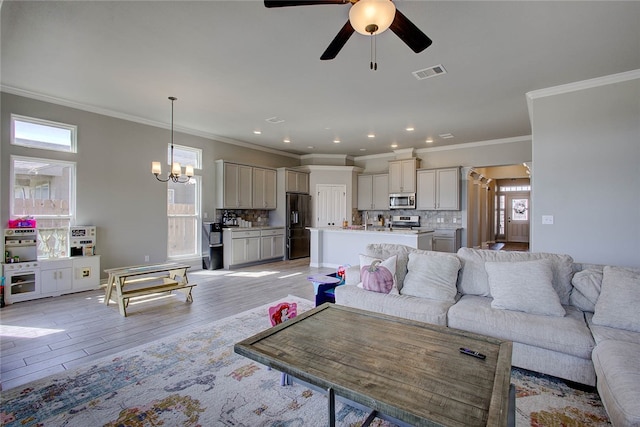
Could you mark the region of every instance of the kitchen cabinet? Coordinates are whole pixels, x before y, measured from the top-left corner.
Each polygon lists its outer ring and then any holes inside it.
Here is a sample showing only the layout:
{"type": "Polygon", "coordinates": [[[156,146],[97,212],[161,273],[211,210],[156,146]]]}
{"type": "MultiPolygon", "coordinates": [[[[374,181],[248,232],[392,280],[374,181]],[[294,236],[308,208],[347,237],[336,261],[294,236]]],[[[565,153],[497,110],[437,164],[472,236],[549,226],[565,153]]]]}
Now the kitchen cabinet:
{"type": "Polygon", "coordinates": [[[252,205],[254,209],[276,209],[276,170],[256,167],[253,167],[253,196],[252,205]]]}
{"type": "Polygon", "coordinates": [[[434,231],[433,238],[433,250],[436,251],[443,252],[456,253],[460,249],[461,243],[461,229],[438,229],[434,231]]]}
{"type": "Polygon", "coordinates": [[[282,259],[284,256],[284,228],[261,230],[261,250],[260,259],[263,260],[278,258],[282,259]]]}
{"type": "Polygon", "coordinates": [[[260,230],[233,230],[225,231],[222,236],[229,236],[229,239],[224,238],[224,249],[225,253],[223,258],[226,269],[231,265],[245,264],[260,260],[260,230]]]}
{"type": "Polygon", "coordinates": [[[358,175],[357,210],[387,210],[389,206],[388,188],[389,176],[388,174],[377,174],[373,175],[358,175]]]}
{"type": "Polygon", "coordinates": [[[228,269],[240,265],[260,262],[260,261],[278,258],[283,259],[285,247],[284,241],[285,237],[284,226],[279,228],[253,229],[225,229],[223,232],[224,268],[228,269]]]}
{"type": "Polygon", "coordinates": [[[230,209],[252,209],[253,167],[221,161],[216,161],[217,165],[216,173],[218,186],[217,197],[217,208],[230,209]]]}
{"type": "Polygon", "coordinates": [[[68,293],[72,288],[72,282],[73,260],[69,259],[57,260],[44,261],[40,263],[41,268],[40,275],[40,291],[43,296],[48,295],[60,295],[64,293],[68,293]]]}
{"type": "Polygon", "coordinates": [[[389,164],[388,188],[390,194],[397,193],[416,193],[416,172],[419,159],[415,158],[410,159],[390,161],[389,164]]]}
{"type": "Polygon", "coordinates": [[[427,170],[417,170],[417,178],[416,209],[421,210],[460,210],[460,169],[457,167],[450,168],[427,170]]]}
{"type": "Polygon", "coordinates": [[[301,172],[292,170],[286,170],[285,175],[285,191],[288,192],[304,193],[307,194],[309,193],[309,174],[305,172],[301,172]]]}

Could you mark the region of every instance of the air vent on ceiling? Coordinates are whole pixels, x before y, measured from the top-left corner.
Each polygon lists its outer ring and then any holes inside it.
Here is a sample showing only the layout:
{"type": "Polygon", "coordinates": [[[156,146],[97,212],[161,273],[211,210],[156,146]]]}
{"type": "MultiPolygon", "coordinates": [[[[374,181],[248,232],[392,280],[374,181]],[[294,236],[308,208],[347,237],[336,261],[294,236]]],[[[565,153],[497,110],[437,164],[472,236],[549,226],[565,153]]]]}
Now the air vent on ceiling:
{"type": "Polygon", "coordinates": [[[446,73],[445,68],[440,64],[435,66],[428,68],[412,72],[412,73],[416,78],[417,80],[421,80],[446,73]]]}
{"type": "Polygon", "coordinates": [[[283,123],[284,121],[284,119],[282,119],[276,116],[273,117],[265,119],[265,121],[272,124],[276,124],[283,123]]]}

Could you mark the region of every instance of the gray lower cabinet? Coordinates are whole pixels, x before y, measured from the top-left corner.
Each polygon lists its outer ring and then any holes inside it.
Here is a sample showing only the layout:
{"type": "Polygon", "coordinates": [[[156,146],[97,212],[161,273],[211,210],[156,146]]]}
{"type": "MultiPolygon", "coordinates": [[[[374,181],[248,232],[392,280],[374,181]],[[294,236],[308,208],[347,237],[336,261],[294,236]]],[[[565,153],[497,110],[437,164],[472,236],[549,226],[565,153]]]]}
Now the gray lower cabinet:
{"type": "Polygon", "coordinates": [[[440,229],[434,231],[433,238],[433,250],[436,251],[443,252],[456,253],[460,249],[461,243],[461,229],[440,229]]]}
{"type": "Polygon", "coordinates": [[[260,262],[284,257],[284,228],[270,228],[266,229],[225,229],[223,234],[224,252],[224,268],[231,268],[235,266],[260,262]]]}
{"type": "Polygon", "coordinates": [[[261,235],[261,259],[265,260],[277,258],[283,259],[284,255],[284,229],[271,229],[269,230],[262,230],[261,235]]]}

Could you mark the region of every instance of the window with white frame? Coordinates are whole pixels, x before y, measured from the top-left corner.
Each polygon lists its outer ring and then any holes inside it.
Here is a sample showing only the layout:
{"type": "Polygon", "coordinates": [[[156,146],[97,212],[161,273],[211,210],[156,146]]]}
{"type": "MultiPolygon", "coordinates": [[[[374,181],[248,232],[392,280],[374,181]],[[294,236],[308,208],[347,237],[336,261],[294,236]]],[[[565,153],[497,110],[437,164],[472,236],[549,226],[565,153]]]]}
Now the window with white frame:
{"type": "MultiPolygon", "coordinates": [[[[201,180],[200,176],[194,176],[186,183],[175,183],[170,180],[167,185],[168,245],[168,258],[185,258],[199,256],[201,235],[200,231],[201,205],[201,180]]],[[[174,160],[182,165],[193,165],[195,169],[201,169],[202,159],[202,150],[189,147],[174,145],[174,160]]],[[[170,160],[170,150],[168,156],[170,160]]]]}
{"type": "Polygon", "coordinates": [[[38,258],[54,258],[68,256],[68,230],[75,213],[75,163],[48,159],[15,156],[11,156],[11,165],[10,214],[12,219],[27,217],[32,217],[36,219],[38,231],[38,258]]]}
{"type": "Polygon", "coordinates": [[[45,120],[11,114],[11,144],[32,148],[77,153],[77,126],[45,120]]]}

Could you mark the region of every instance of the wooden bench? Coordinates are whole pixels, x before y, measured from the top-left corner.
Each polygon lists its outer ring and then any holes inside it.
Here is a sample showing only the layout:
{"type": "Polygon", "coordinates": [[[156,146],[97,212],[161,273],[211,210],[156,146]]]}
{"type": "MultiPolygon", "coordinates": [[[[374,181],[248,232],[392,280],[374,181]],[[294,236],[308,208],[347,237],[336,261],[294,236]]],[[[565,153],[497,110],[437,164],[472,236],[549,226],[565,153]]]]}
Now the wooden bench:
{"type": "Polygon", "coordinates": [[[197,285],[188,283],[186,271],[190,266],[185,264],[166,263],[162,264],[135,266],[105,270],[109,275],[105,293],[105,305],[109,304],[112,292],[115,287],[120,314],[127,317],[126,309],[131,298],[177,290],[184,292],[188,303],[193,302],[192,288],[197,285]]]}
{"type": "Polygon", "coordinates": [[[129,299],[132,298],[154,294],[167,292],[171,292],[175,290],[184,291],[186,298],[186,302],[193,302],[192,289],[197,284],[183,283],[167,278],[150,277],[146,278],[136,279],[127,281],[127,285],[128,289],[123,289],[121,294],[118,298],[123,299],[125,310],[125,317],[126,315],[126,309],[129,303],[129,299]],[[158,283],[150,286],[145,285],[148,282],[158,283]]]}

